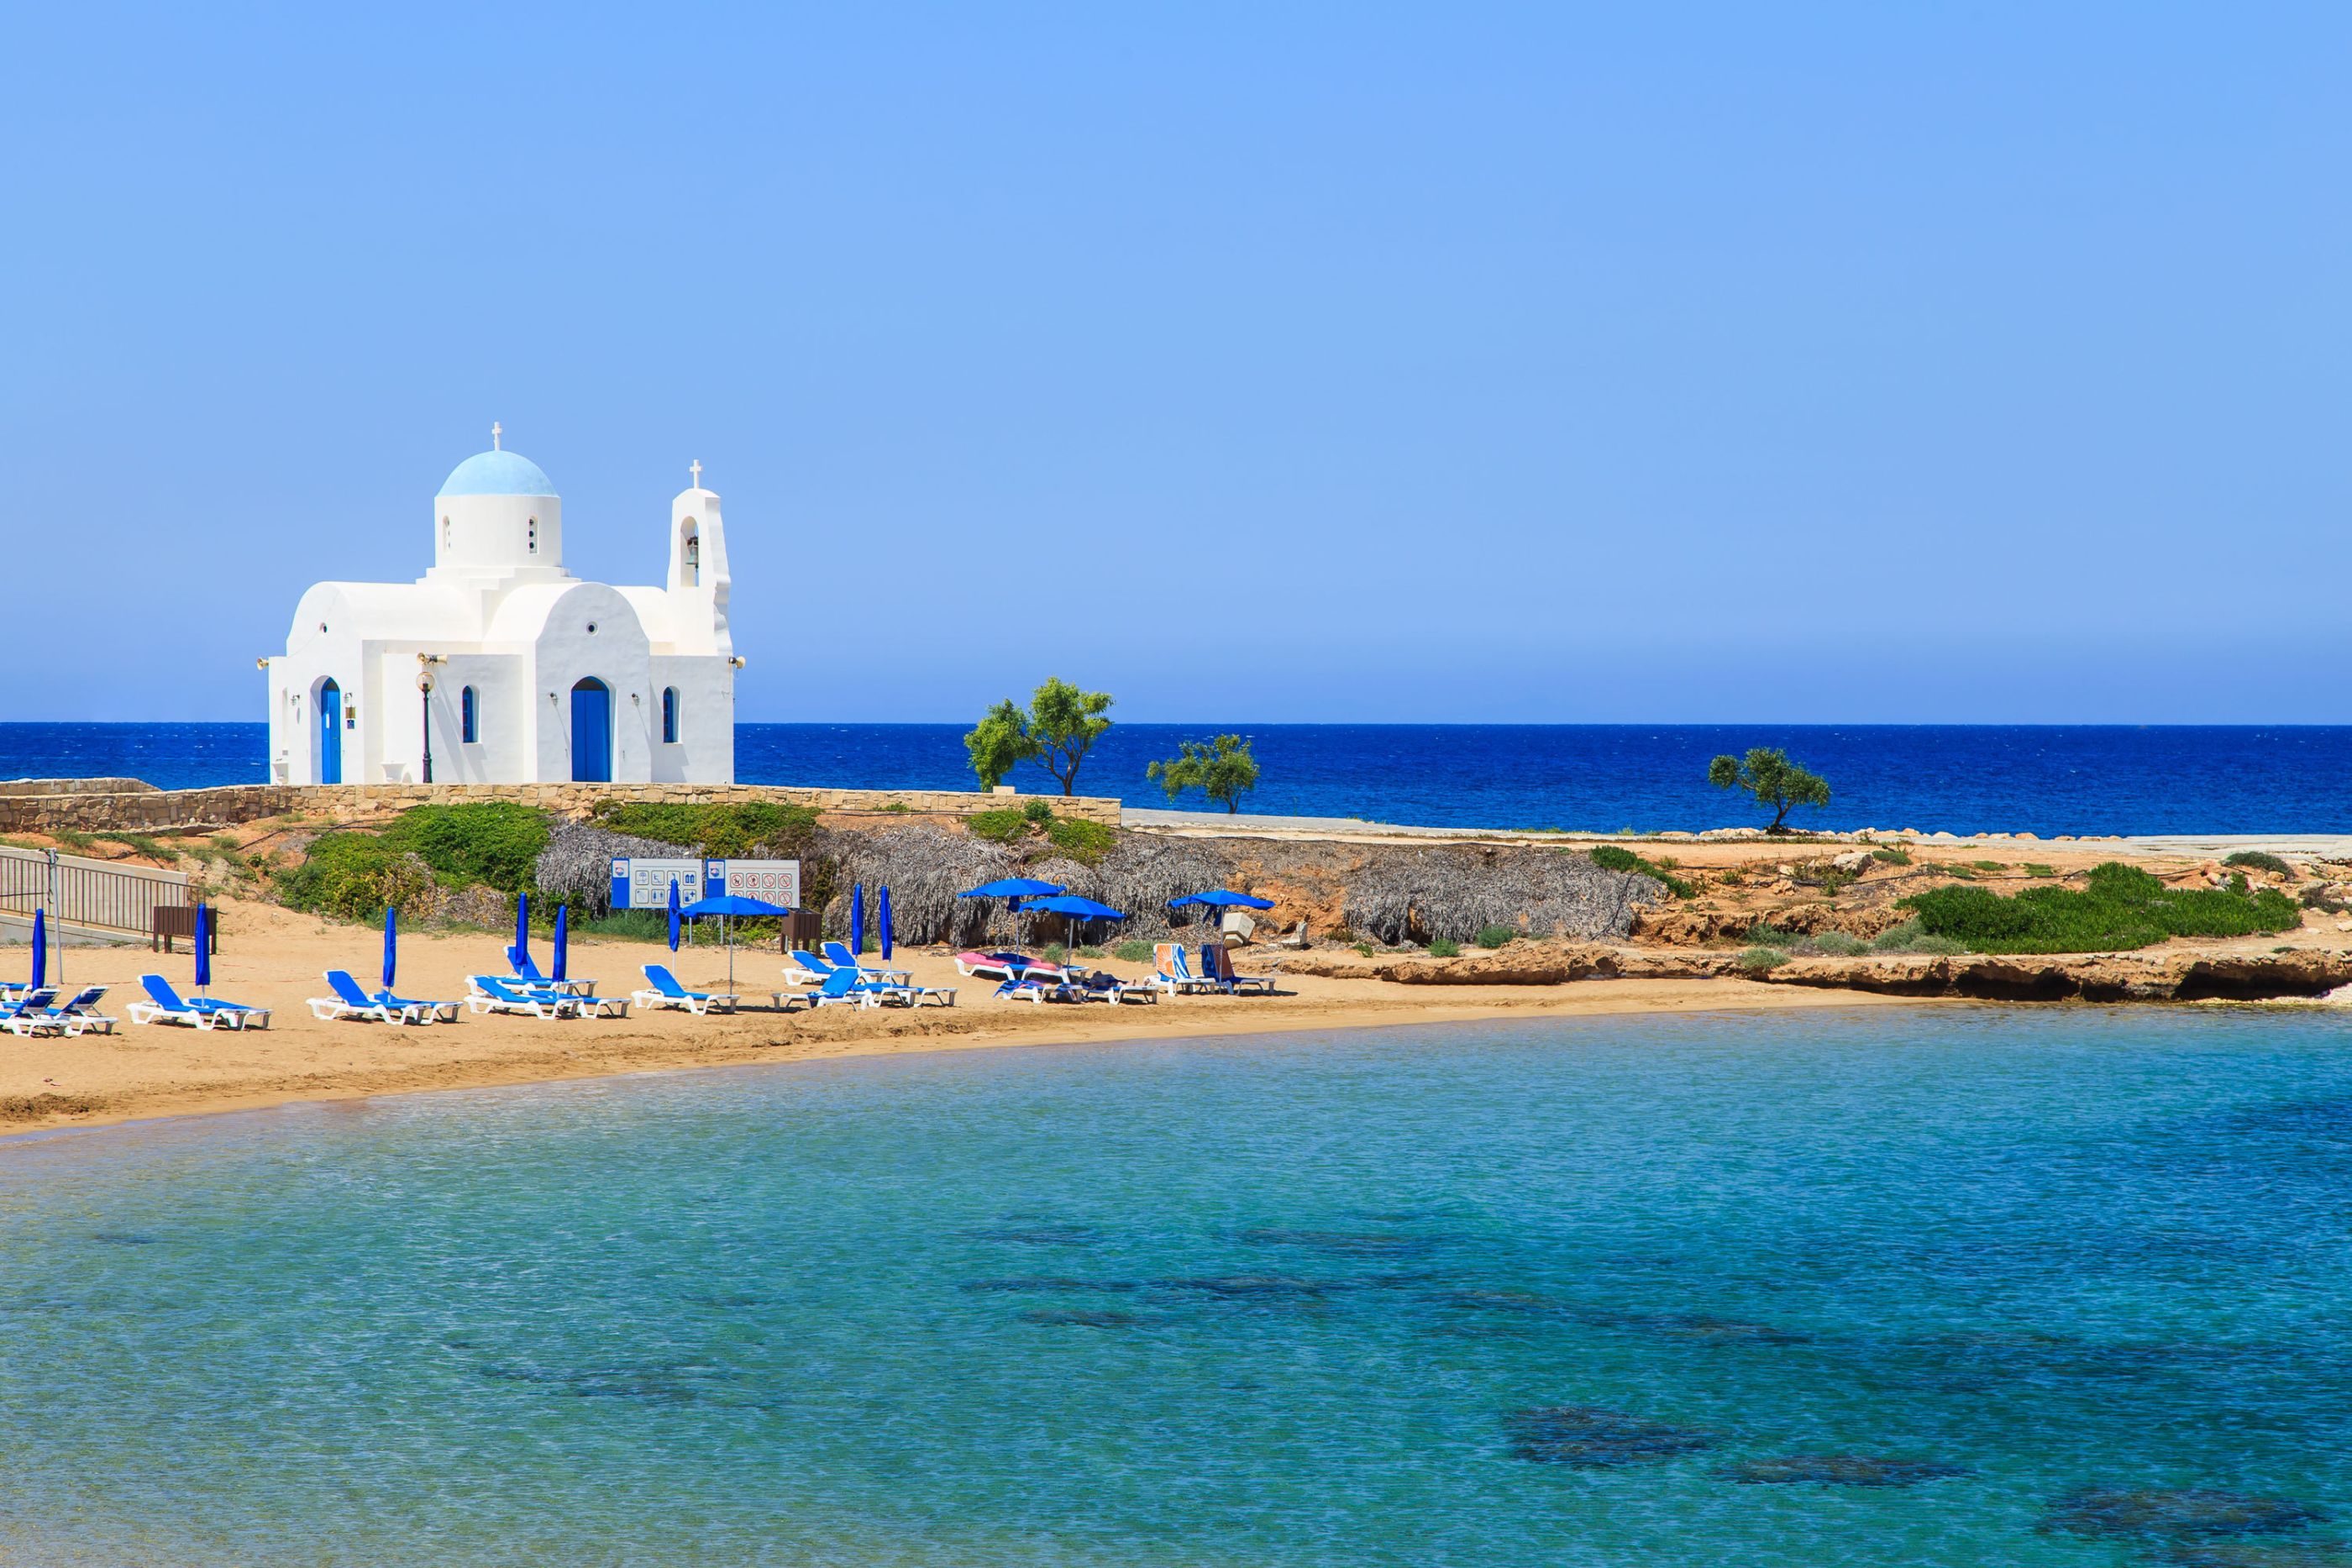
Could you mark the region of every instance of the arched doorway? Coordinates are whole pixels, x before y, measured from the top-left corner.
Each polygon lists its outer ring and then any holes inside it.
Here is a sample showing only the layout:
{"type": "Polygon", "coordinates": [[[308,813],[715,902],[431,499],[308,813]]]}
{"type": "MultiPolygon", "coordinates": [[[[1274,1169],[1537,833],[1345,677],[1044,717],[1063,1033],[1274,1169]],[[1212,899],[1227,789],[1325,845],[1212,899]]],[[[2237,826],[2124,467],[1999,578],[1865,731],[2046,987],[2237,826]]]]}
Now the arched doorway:
{"type": "Polygon", "coordinates": [[[342,732],[341,697],[338,683],[331,678],[322,682],[318,691],[316,737],[317,752],[314,777],[320,784],[339,784],[342,782],[342,732]]]}
{"type": "Polygon", "coordinates": [[[572,777],[573,781],[609,782],[612,778],[612,746],[611,697],[609,688],[601,681],[593,677],[580,680],[572,690],[572,777]]]}

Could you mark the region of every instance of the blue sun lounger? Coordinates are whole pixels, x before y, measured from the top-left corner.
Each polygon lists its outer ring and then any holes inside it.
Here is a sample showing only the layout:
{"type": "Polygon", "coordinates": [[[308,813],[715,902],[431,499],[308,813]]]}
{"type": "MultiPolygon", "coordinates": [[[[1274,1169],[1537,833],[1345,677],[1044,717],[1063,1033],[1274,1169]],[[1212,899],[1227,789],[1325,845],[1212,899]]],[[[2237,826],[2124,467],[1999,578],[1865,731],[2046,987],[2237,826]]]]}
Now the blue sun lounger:
{"type": "Polygon", "coordinates": [[[140,977],[150,1000],[131,1003],[129,1011],[133,1024],[166,1022],[191,1025],[199,1029],[268,1027],[270,1010],[204,997],[183,999],[163,976],[152,974],[140,977]]]}
{"type": "Polygon", "coordinates": [[[650,987],[635,992],[630,1000],[639,1009],[678,1008],[698,1017],[711,1011],[735,1012],[740,998],[733,994],[697,992],[686,988],[664,965],[650,963],[642,967],[650,987]]]}
{"type": "Polygon", "coordinates": [[[398,1024],[428,1021],[403,1009],[395,1009],[367,995],[350,972],[331,969],[323,975],[333,996],[310,998],[308,1004],[316,1019],[327,1021],[354,1019],[398,1024]]]}

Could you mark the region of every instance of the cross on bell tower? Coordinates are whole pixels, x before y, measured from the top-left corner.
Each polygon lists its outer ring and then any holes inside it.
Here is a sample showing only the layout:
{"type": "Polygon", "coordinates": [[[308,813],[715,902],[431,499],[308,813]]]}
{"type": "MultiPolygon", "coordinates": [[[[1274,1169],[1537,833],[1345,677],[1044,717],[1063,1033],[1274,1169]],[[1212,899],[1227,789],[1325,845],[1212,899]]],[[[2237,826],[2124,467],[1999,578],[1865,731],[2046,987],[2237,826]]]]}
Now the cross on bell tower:
{"type": "Polygon", "coordinates": [[[700,476],[702,472],[702,465],[697,458],[690,465],[690,471],[693,480],[693,488],[700,489],[700,476]]]}

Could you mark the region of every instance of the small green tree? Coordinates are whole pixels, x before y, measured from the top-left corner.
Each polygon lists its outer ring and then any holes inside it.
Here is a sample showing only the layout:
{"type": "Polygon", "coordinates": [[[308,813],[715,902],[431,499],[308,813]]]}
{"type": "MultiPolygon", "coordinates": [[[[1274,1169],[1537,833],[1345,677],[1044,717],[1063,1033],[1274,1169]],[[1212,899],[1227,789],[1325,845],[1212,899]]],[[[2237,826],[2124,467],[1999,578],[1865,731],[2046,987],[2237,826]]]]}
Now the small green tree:
{"type": "Polygon", "coordinates": [[[1720,789],[1742,789],[1776,813],[1767,831],[1782,832],[1790,810],[1796,806],[1826,807],[1832,796],[1828,781],[1794,762],[1780,748],[1757,747],[1748,749],[1743,758],[1722,754],[1712,759],[1707,771],[1708,782],[1720,789]]]}
{"type": "Polygon", "coordinates": [[[1186,789],[1200,788],[1210,801],[1224,803],[1229,812],[1237,812],[1242,796],[1255,788],[1260,770],[1248,738],[1230,734],[1214,737],[1211,742],[1182,741],[1179,758],[1149,763],[1146,776],[1160,783],[1172,802],[1186,789]]]}
{"type": "Polygon", "coordinates": [[[1007,698],[995,705],[963,739],[971,763],[983,790],[992,790],[1001,783],[1017,763],[1032,755],[1023,713],[1015,704],[1007,698]]]}
{"type": "Polygon", "coordinates": [[[1112,721],[1103,716],[1114,702],[1108,694],[1086,692],[1058,678],[1049,678],[1034,692],[1026,734],[1032,755],[1061,786],[1064,796],[1073,796],[1078,769],[1091,746],[1111,727],[1112,721]]]}
{"type": "Polygon", "coordinates": [[[1034,690],[1026,714],[1009,698],[999,702],[964,738],[971,763],[983,788],[993,789],[1019,761],[1036,760],[1061,786],[1065,797],[1074,795],[1076,779],[1086,754],[1113,722],[1103,716],[1114,702],[1108,694],[1086,692],[1058,678],[1050,678],[1034,690]]]}

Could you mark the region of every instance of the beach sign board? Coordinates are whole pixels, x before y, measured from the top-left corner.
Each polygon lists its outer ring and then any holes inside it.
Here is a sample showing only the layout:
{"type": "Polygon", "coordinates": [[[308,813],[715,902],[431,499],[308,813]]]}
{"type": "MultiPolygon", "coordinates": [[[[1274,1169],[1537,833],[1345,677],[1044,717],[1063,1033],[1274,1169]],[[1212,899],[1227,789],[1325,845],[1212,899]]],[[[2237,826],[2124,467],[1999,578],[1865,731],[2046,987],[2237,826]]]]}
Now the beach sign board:
{"type": "Polygon", "coordinates": [[[709,862],[709,884],[729,895],[753,898],[784,907],[801,908],[801,862],[796,860],[726,859],[709,862]]]}
{"type": "Polygon", "coordinates": [[[704,897],[705,862],[699,858],[614,857],[612,862],[612,906],[615,909],[667,909],[671,879],[677,883],[681,905],[689,904],[704,897]]]}
{"type": "Polygon", "coordinates": [[[677,879],[681,906],[720,894],[754,898],[790,908],[800,908],[801,862],[793,860],[613,857],[611,906],[619,909],[667,909],[670,881],[677,879]]]}

